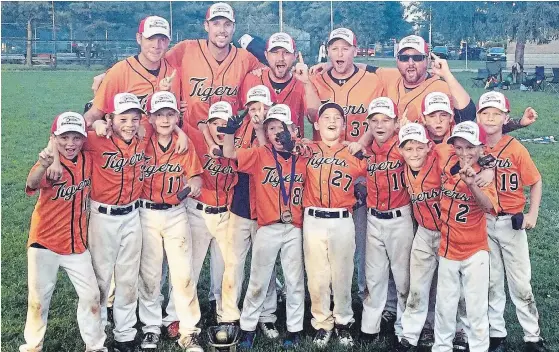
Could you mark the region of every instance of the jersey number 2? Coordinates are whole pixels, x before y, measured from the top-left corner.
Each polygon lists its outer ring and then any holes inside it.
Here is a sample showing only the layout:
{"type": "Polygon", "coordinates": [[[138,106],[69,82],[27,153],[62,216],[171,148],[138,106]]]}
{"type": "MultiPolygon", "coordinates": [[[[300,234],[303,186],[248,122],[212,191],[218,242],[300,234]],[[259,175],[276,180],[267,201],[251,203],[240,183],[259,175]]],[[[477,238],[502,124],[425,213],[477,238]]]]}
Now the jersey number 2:
{"type": "MultiPolygon", "coordinates": [[[[345,176],[344,175],[341,171],[337,170],[334,171],[335,176],[331,179],[331,184],[335,186],[340,187],[342,186],[341,178],[345,176]]],[[[347,183],[343,186],[343,190],[347,192],[349,189],[351,185],[353,179],[350,175],[346,174],[344,179],[347,179],[347,183]]]]}
{"type": "Polygon", "coordinates": [[[466,217],[469,211],[470,210],[468,205],[464,204],[459,204],[458,207],[459,211],[456,213],[455,217],[455,221],[461,223],[466,223],[467,221],[466,217]]]}

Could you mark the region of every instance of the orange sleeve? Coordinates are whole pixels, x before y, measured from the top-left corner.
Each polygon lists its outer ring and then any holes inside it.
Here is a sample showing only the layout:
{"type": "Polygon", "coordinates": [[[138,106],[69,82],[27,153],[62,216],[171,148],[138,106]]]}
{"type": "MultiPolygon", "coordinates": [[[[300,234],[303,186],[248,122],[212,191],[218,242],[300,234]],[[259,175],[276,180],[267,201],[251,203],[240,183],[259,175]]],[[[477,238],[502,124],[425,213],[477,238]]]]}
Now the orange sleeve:
{"type": "MultiPolygon", "coordinates": [[[[26,186],[25,190],[26,194],[30,196],[34,194],[38,189],[52,187],[51,183],[47,180],[46,171],[45,172],[41,180],[38,188],[37,189],[33,189],[31,188],[26,186]]],[[[39,167],[40,167],[40,163],[37,161],[31,169],[29,173],[30,174],[34,171],[39,167]]]]}
{"type": "Polygon", "coordinates": [[[186,40],[178,43],[169,50],[165,55],[165,57],[168,61],[171,66],[176,67],[180,67],[181,65],[182,59],[184,55],[186,47],[191,40],[186,40]]]}
{"type": "Polygon", "coordinates": [[[182,158],[184,171],[184,176],[188,179],[203,174],[203,169],[195,148],[192,144],[182,158]]]}
{"type": "Polygon", "coordinates": [[[481,190],[490,200],[492,205],[492,209],[490,213],[491,214],[496,216],[498,212],[498,206],[499,208],[497,194],[495,185],[494,183],[490,183],[490,184],[486,186],[481,188],[481,190]]]}
{"type": "Polygon", "coordinates": [[[527,186],[531,186],[541,180],[541,176],[527,149],[519,143],[519,147],[517,152],[514,152],[518,159],[518,163],[520,170],[520,177],[522,184],[527,186]]]}
{"type": "Polygon", "coordinates": [[[105,113],[111,113],[109,106],[112,105],[111,102],[116,94],[120,92],[120,88],[123,84],[123,80],[126,73],[126,68],[121,66],[118,62],[114,67],[107,71],[107,73],[100,85],[98,90],[95,95],[93,102],[93,106],[105,113]]]}
{"type": "Polygon", "coordinates": [[[147,139],[146,140],[151,138],[155,132],[155,131],[152,124],[149,122],[149,118],[147,116],[146,118],[142,118],[139,125],[145,129],[145,132],[144,139],[147,139]]]}
{"type": "Polygon", "coordinates": [[[247,51],[249,64],[249,72],[258,68],[265,67],[253,54],[247,51]]]}
{"type": "Polygon", "coordinates": [[[238,172],[244,172],[248,174],[254,174],[256,170],[258,164],[259,154],[258,152],[261,147],[257,148],[241,148],[236,150],[238,165],[238,172]]]}

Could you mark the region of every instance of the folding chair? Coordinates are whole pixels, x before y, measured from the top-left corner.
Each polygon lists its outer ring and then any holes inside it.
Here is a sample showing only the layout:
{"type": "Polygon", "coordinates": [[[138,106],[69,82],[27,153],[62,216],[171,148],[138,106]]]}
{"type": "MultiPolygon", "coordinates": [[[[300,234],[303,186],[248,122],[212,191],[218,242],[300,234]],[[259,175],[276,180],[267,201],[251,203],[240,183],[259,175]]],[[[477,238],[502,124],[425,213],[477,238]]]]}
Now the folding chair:
{"type": "Polygon", "coordinates": [[[545,70],[544,66],[536,66],[535,69],[535,76],[533,80],[532,81],[532,90],[534,91],[541,90],[539,91],[544,91],[545,85],[544,87],[545,78],[546,80],[545,74],[545,70]]]}
{"type": "Polygon", "coordinates": [[[486,78],[494,77],[499,83],[502,82],[502,62],[498,61],[494,62],[487,62],[486,64],[486,68],[488,72],[488,77],[486,78]]]}
{"type": "Polygon", "coordinates": [[[477,73],[477,77],[472,78],[473,82],[472,83],[472,87],[476,87],[483,88],[487,79],[489,74],[488,70],[483,68],[479,68],[477,73]]]}
{"type": "Polygon", "coordinates": [[[551,80],[550,81],[546,81],[546,86],[550,88],[553,92],[558,93],[559,93],[559,68],[552,68],[553,76],[551,80]]]}

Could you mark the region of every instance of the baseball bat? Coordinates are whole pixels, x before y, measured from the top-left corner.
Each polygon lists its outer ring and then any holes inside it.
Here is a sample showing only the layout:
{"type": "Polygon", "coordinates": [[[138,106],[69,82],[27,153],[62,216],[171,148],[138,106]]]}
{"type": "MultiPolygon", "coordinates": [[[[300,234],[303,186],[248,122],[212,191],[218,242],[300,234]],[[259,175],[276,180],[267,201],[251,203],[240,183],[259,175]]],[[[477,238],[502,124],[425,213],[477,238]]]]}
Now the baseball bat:
{"type": "Polygon", "coordinates": [[[180,201],[184,200],[190,193],[191,192],[191,188],[188,186],[182,190],[178,192],[177,196],[179,200],[180,201]]]}

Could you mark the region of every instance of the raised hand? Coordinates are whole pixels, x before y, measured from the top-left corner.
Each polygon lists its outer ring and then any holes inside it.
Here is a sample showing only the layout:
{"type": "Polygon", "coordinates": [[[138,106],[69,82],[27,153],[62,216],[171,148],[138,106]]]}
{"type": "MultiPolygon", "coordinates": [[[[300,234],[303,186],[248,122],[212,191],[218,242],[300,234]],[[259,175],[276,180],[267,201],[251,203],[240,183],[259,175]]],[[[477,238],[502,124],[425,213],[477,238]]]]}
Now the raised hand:
{"type": "Polygon", "coordinates": [[[400,129],[410,122],[407,117],[407,113],[408,111],[407,108],[399,118],[399,125],[400,129]]]}
{"type": "Polygon", "coordinates": [[[431,63],[431,67],[432,73],[439,76],[443,78],[448,77],[451,73],[447,60],[440,58],[436,55],[434,53],[430,53],[431,63]]]}
{"type": "Polygon", "coordinates": [[[462,168],[459,172],[461,180],[469,186],[473,186],[476,182],[475,177],[476,177],[476,173],[472,167],[471,166],[467,166],[467,167],[462,168]]]}
{"type": "Polygon", "coordinates": [[[538,114],[535,109],[531,108],[533,107],[527,107],[522,117],[519,122],[521,126],[528,126],[535,122],[538,118],[538,114]]]}
{"type": "Polygon", "coordinates": [[[176,73],[176,69],[174,69],[170,76],[163,78],[159,83],[159,89],[163,91],[170,91],[172,86],[172,83],[175,77],[176,73]]]}
{"type": "Polygon", "coordinates": [[[230,134],[235,134],[242,124],[246,115],[248,111],[246,109],[242,114],[233,116],[227,120],[227,125],[224,127],[217,127],[217,131],[221,133],[230,134]]]}
{"type": "Polygon", "coordinates": [[[309,81],[309,69],[308,67],[304,62],[302,55],[303,54],[299,51],[297,64],[295,65],[293,69],[293,73],[296,79],[297,79],[303,83],[308,83],[309,81]]]}

